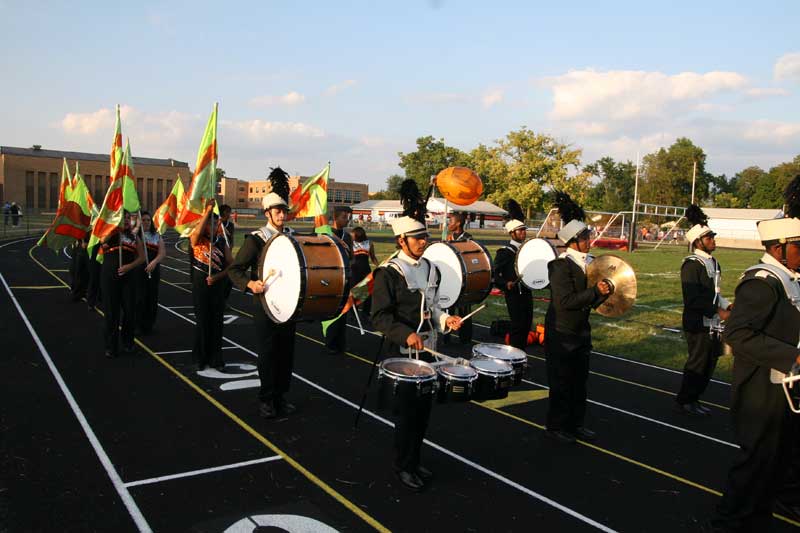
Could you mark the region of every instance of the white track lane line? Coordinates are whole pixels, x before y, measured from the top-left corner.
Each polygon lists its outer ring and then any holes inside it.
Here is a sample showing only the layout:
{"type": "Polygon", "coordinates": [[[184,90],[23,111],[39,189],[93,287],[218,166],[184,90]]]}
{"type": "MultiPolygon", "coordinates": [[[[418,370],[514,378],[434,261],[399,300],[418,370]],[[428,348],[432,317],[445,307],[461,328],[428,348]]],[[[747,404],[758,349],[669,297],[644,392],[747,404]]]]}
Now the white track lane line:
{"type": "MultiPolygon", "coordinates": [[[[676,430],[728,446],[738,449],[738,445],[707,435],[665,422],[607,404],[598,401],[587,399],[588,402],[599,406],[649,422],[676,430]]],[[[535,382],[523,379],[526,383],[549,390],[549,387],[535,382]]],[[[381,334],[365,329],[364,332],[377,336],[381,334]]],[[[347,324],[348,327],[358,330],[356,326],[347,324]]]]}
{"type": "Polygon", "coordinates": [[[0,272],[0,280],[5,288],[49,368],[89,441],[131,517],[141,532],[151,532],[152,530],[129,492],[122,481],[117,471],[96,436],[48,353],[25,313],[6,282],[4,276],[0,272]]]}
{"type": "Polygon", "coordinates": [[[125,487],[132,487],[156,483],[171,480],[200,475],[215,472],[244,467],[274,461],[281,460],[282,456],[273,456],[269,457],[214,467],[190,471],[185,472],[130,482],[125,483],[125,487]]]}
{"type": "MultiPolygon", "coordinates": [[[[466,465],[470,466],[495,479],[571,516],[602,531],[611,533],[616,531],[580,513],[505,477],[425,438],[425,443],[435,449],[466,465]]],[[[360,406],[293,372],[293,377],[329,396],[357,410],[360,406]]],[[[362,409],[364,414],[388,426],[393,428],[394,424],[367,409],[362,409]]],[[[258,354],[224,336],[224,340],[238,347],[244,351],[257,358],[258,354]]],[[[160,307],[191,324],[196,324],[192,320],[160,304],[160,307]]]]}

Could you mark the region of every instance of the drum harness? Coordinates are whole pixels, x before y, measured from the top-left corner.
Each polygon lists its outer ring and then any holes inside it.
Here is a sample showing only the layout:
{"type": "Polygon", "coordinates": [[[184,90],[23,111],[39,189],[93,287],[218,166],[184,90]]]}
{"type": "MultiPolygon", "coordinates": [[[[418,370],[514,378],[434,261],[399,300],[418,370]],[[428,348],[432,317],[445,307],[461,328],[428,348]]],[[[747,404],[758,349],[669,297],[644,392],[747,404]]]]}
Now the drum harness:
{"type": "MultiPolygon", "coordinates": [[[[513,243],[519,242],[512,240],[507,244],[502,247],[512,252],[514,255],[518,254],[521,247],[523,243],[519,243],[516,247],[513,243]]],[[[521,277],[514,283],[519,293],[522,294],[522,290],[521,277]]]]}
{"type": "MultiPolygon", "coordinates": [[[[424,346],[436,350],[437,333],[431,321],[431,308],[437,304],[438,271],[428,259],[420,257],[419,262],[424,262],[428,269],[427,284],[422,286],[418,277],[414,275],[411,265],[399,258],[392,258],[387,265],[392,267],[396,271],[403,276],[409,290],[420,294],[420,320],[415,332],[423,338],[424,346]],[[430,327],[429,332],[419,332],[426,321],[430,327]]],[[[419,351],[415,349],[400,347],[401,354],[413,355],[415,359],[419,359],[419,351]]]]}
{"type": "MultiPolygon", "coordinates": [[[[695,261],[702,264],[706,270],[709,278],[713,279],[714,284],[715,296],[713,302],[717,307],[727,308],[729,303],[721,294],[721,275],[718,262],[709,254],[708,258],[696,254],[692,254],[684,258],[684,263],[687,261],[695,261]]],[[[703,325],[709,328],[709,335],[714,338],[719,338],[724,330],[719,314],[715,313],[714,317],[711,318],[703,317],[703,325]]]]}

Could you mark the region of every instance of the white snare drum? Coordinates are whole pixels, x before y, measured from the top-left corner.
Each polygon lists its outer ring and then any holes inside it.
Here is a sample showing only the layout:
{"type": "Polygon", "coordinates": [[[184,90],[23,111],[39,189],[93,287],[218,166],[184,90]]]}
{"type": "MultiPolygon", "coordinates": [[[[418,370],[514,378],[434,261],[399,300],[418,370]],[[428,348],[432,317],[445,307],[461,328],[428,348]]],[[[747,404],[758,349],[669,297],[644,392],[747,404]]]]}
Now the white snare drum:
{"type": "Polygon", "coordinates": [[[474,345],[472,350],[473,360],[490,360],[501,361],[511,365],[514,373],[514,385],[520,384],[527,366],[527,356],[524,351],[509,345],[488,343],[474,345]]]}
{"type": "Polygon", "coordinates": [[[462,305],[479,303],[485,299],[491,290],[492,278],[492,264],[490,255],[484,246],[472,240],[465,241],[453,241],[433,243],[424,250],[423,256],[434,264],[439,269],[441,276],[438,291],[439,308],[446,309],[462,305]]]}
{"type": "Polygon", "coordinates": [[[478,379],[476,383],[473,395],[473,399],[480,401],[485,400],[506,398],[513,381],[513,369],[510,364],[498,360],[486,359],[472,359],[469,364],[478,372],[478,379]]]}
{"type": "Polygon", "coordinates": [[[260,300],[267,315],[276,323],[284,323],[291,320],[327,320],[338,315],[346,303],[350,288],[350,267],[348,253],[342,242],[327,235],[311,236],[288,235],[284,233],[274,235],[264,246],[259,262],[258,275],[265,285],[265,292],[260,295],[260,300]]]}
{"type": "Polygon", "coordinates": [[[557,254],[555,249],[546,239],[535,238],[529,240],[522,245],[519,250],[516,257],[515,264],[516,273],[524,285],[530,289],[542,289],[547,287],[549,283],[548,263],[556,258],[557,254]]]}

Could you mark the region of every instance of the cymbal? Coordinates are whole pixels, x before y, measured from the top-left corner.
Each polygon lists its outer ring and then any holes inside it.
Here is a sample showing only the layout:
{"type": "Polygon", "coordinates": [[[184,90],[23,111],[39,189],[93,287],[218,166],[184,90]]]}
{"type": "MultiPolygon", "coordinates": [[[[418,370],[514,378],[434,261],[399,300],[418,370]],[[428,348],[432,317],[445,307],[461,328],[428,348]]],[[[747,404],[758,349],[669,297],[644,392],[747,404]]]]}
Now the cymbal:
{"type": "Polygon", "coordinates": [[[589,286],[594,286],[597,282],[605,280],[610,281],[615,290],[597,310],[599,314],[609,317],[619,317],[631,309],[635,302],[637,291],[637,284],[635,274],[631,266],[619,257],[612,254],[607,254],[595,258],[587,267],[587,282],[589,286]]]}

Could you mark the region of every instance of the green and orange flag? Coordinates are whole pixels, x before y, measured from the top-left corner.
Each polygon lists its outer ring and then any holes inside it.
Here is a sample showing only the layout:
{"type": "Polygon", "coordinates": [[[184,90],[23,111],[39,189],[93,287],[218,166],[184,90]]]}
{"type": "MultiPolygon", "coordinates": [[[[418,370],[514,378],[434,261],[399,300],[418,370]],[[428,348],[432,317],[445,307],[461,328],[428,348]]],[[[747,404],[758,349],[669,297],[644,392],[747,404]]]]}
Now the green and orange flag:
{"type": "Polygon", "coordinates": [[[61,236],[56,232],[63,217],[63,212],[67,202],[66,195],[70,187],[72,180],[66,158],[63,158],[62,172],[59,190],[59,197],[57,211],[53,221],[47,230],[37,243],[40,246],[47,246],[57,252],[64,246],[72,242],[75,237],[65,236],[61,236]]]}
{"type": "Polygon", "coordinates": [[[113,182],[116,175],[122,162],[123,153],[122,146],[122,139],[120,113],[120,107],[117,103],[116,110],[116,115],[115,128],[110,155],[110,180],[113,182]]]}
{"type": "MultiPolygon", "coordinates": [[[[194,174],[186,196],[186,201],[180,212],[176,221],[176,227],[180,229],[181,235],[186,238],[199,222],[203,215],[207,201],[215,197],[215,180],[218,154],[216,137],[217,129],[217,116],[218,106],[216,103],[208,121],[198,152],[194,174]]],[[[213,209],[218,213],[218,206],[213,209]]]]}
{"type": "MultiPolygon", "coordinates": [[[[122,226],[124,219],[124,198],[123,193],[125,178],[127,171],[122,163],[123,155],[120,159],[120,163],[117,167],[115,174],[111,176],[111,181],[102,205],[92,227],[92,233],[87,248],[87,252],[91,257],[93,248],[103,239],[109,237],[118,227],[122,226]]],[[[102,254],[97,253],[97,260],[102,263],[102,254]]]]}
{"type": "Polygon", "coordinates": [[[307,179],[304,184],[293,191],[290,196],[290,210],[288,218],[290,220],[297,218],[314,217],[315,221],[315,233],[331,234],[332,232],[327,220],[327,192],[330,169],[330,162],[318,174],[307,179]]]}
{"type": "Polygon", "coordinates": [[[177,219],[185,201],[185,194],[183,185],[179,175],[171,192],[159,208],[154,213],[152,217],[152,222],[157,232],[163,235],[169,227],[176,228],[176,231],[181,232],[181,227],[176,227],[177,219]]]}
{"type": "Polygon", "coordinates": [[[133,213],[141,210],[141,206],[136,188],[136,181],[133,162],[131,152],[129,139],[128,139],[120,168],[120,173],[123,180],[123,206],[124,210],[133,213]]]}

